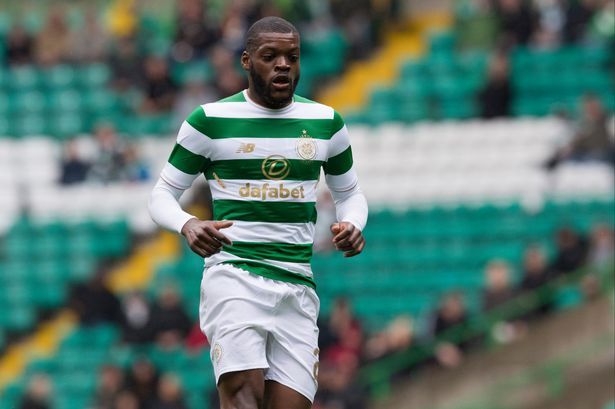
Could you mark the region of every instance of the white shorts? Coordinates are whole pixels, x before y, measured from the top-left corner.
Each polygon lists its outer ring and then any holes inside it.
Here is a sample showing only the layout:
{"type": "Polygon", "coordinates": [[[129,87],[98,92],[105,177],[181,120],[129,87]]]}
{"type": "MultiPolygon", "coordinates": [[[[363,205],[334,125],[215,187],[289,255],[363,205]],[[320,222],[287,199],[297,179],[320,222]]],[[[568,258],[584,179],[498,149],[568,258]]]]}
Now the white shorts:
{"type": "Polygon", "coordinates": [[[315,291],[308,286],[272,280],[227,264],[219,264],[205,269],[201,285],[200,325],[211,345],[211,357],[217,384],[222,373],[263,368],[265,379],[278,382],[299,392],[312,402],[317,389],[318,357],[318,332],[317,321],[320,303],[315,291]]]}

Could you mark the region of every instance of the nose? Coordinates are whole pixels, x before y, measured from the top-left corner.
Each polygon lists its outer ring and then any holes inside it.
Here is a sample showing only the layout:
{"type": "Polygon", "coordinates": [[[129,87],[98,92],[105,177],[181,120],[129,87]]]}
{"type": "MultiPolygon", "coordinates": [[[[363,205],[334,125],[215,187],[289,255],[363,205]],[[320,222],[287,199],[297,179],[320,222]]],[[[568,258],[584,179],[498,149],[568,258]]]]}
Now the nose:
{"type": "Polygon", "coordinates": [[[275,70],[278,71],[286,71],[290,70],[290,63],[289,59],[285,56],[280,56],[276,61],[275,70]]]}

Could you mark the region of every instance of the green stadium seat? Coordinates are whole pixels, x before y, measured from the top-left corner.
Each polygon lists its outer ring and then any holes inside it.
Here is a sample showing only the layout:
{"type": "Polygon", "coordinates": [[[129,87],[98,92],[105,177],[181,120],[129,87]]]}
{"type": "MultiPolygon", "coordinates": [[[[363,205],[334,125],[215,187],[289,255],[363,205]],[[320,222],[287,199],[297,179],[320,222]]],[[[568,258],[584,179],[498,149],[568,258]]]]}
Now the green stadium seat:
{"type": "Polygon", "coordinates": [[[43,84],[48,90],[53,91],[60,89],[63,89],[75,86],[76,82],[76,75],[74,67],[69,65],[58,65],[41,70],[41,75],[43,84]]]}
{"type": "Polygon", "coordinates": [[[85,90],[92,89],[98,89],[103,88],[110,78],[111,74],[109,66],[105,64],[93,63],[78,68],[76,72],[77,83],[85,90]]]}
{"type": "Polygon", "coordinates": [[[32,66],[23,66],[21,67],[13,68],[9,70],[7,84],[15,91],[22,91],[36,89],[42,84],[42,79],[38,70],[32,66]]]}

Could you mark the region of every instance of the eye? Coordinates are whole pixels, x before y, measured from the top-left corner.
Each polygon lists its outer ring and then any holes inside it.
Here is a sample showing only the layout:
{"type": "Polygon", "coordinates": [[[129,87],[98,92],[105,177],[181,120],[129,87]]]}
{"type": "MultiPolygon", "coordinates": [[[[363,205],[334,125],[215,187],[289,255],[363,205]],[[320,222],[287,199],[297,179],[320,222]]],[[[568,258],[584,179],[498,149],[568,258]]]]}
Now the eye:
{"type": "Polygon", "coordinates": [[[299,60],[299,56],[297,55],[291,55],[289,58],[290,61],[293,62],[297,62],[299,60]]]}
{"type": "Polygon", "coordinates": [[[266,61],[272,61],[273,57],[273,55],[271,54],[264,54],[262,57],[263,60],[266,61]]]}

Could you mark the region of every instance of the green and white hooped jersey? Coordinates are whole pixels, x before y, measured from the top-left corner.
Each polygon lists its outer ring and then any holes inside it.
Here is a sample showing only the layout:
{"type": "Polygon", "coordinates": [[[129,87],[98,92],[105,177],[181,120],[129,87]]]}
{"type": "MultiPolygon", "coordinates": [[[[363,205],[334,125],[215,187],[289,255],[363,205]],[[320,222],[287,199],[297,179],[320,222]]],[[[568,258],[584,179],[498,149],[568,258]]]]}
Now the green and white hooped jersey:
{"type": "Polygon", "coordinates": [[[278,280],[315,286],[310,265],[316,216],[316,186],[323,167],[328,186],[334,191],[343,192],[356,188],[358,182],[353,166],[352,156],[347,129],[340,115],[329,107],[295,95],[293,104],[278,110],[267,109],[249,100],[246,90],[225,99],[198,107],[183,123],[178,134],[177,142],[161,175],[166,182],[180,189],[188,189],[200,172],[204,174],[210,185],[213,201],[213,220],[232,220],[234,225],[221,231],[233,242],[232,246],[224,246],[221,252],[206,259],[206,266],[228,263],[262,276],[278,280]]]}

